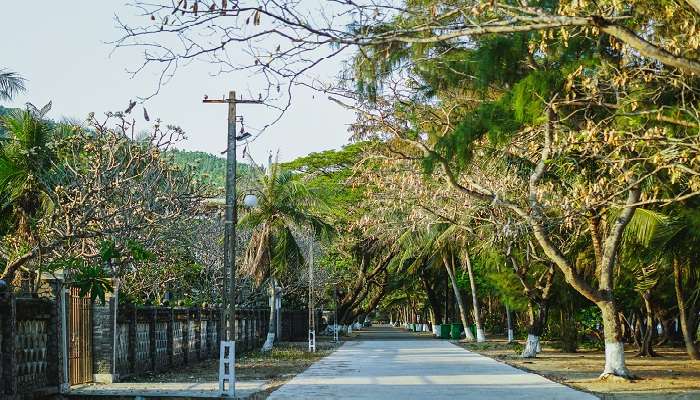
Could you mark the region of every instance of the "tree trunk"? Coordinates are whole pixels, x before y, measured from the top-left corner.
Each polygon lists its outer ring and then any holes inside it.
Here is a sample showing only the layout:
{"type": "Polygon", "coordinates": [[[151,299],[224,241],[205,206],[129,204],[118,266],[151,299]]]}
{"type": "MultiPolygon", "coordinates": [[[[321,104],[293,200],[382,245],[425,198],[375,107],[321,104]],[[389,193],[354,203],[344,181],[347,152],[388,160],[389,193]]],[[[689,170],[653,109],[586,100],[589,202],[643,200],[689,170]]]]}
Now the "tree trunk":
{"type": "Polygon", "coordinates": [[[270,314],[269,319],[268,332],[266,340],[263,345],[261,351],[264,352],[270,351],[273,347],[276,336],[276,312],[275,308],[276,302],[276,282],[274,278],[270,281],[270,314]]]}
{"type": "Polygon", "coordinates": [[[427,273],[424,269],[421,269],[420,275],[420,279],[422,283],[428,299],[430,309],[430,313],[431,323],[435,325],[439,324],[442,319],[442,313],[440,301],[439,297],[433,285],[432,286],[427,273]]]}
{"type": "Polygon", "coordinates": [[[651,302],[651,295],[650,290],[646,290],[641,294],[645,307],[645,315],[644,328],[642,332],[639,351],[636,356],[641,357],[654,357],[658,356],[652,348],[652,341],[654,329],[653,314],[653,310],[651,302]]]}
{"type": "Polygon", "coordinates": [[[537,323],[535,315],[533,302],[529,300],[527,313],[528,317],[528,334],[525,346],[521,354],[521,358],[532,358],[536,357],[540,334],[536,326],[537,323]]]}
{"type": "Polygon", "coordinates": [[[511,312],[508,305],[506,303],[505,307],[506,315],[507,327],[507,331],[508,343],[512,343],[514,340],[514,329],[513,331],[511,312]]]}
{"type": "Polygon", "coordinates": [[[534,358],[540,351],[540,337],[541,337],[547,322],[548,314],[548,305],[544,302],[541,303],[529,304],[529,315],[530,323],[528,329],[528,335],[525,348],[521,354],[521,358],[534,358]],[[536,314],[534,309],[536,305],[537,312],[536,314]]]}
{"type": "Polygon", "coordinates": [[[690,316],[689,315],[682,287],[682,272],[679,260],[673,259],[673,266],[674,284],[679,312],[679,319],[687,353],[690,359],[695,360],[700,360],[700,354],[695,344],[695,333],[692,329],[694,325],[690,316]]]}
{"type": "Polygon", "coordinates": [[[477,342],[482,342],[486,341],[486,340],[480,317],[478,301],[476,290],[475,282],[469,252],[465,249],[465,259],[469,278],[472,297],[474,319],[476,327],[476,338],[477,342]]]}
{"type": "Polygon", "coordinates": [[[624,345],[622,341],[622,332],[618,314],[613,300],[602,301],[597,304],[601,311],[603,323],[605,344],[605,367],[603,372],[600,376],[601,380],[614,376],[630,379],[635,378],[626,367],[624,349],[624,345]]]}
{"type": "Polygon", "coordinates": [[[452,285],[453,291],[459,308],[461,321],[464,327],[465,337],[466,341],[474,341],[475,339],[469,328],[466,308],[465,307],[462,298],[461,294],[456,281],[454,268],[454,264],[449,261],[447,256],[443,254],[443,261],[449,278],[452,285]]]}

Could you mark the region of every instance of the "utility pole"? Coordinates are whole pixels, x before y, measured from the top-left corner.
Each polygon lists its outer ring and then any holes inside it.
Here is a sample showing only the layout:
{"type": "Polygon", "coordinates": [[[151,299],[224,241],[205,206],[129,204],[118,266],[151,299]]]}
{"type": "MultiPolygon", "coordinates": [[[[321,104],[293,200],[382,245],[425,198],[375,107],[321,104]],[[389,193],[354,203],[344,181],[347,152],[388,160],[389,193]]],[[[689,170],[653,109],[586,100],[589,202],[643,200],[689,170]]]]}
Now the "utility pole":
{"type": "Polygon", "coordinates": [[[314,264],[313,243],[314,237],[313,230],[310,230],[309,256],[308,257],[308,272],[309,276],[308,280],[309,284],[309,333],[308,339],[309,339],[308,347],[310,352],[315,352],[316,350],[315,311],[315,306],[313,292],[313,262],[314,264]]]}
{"type": "Polygon", "coordinates": [[[224,336],[220,342],[219,381],[219,396],[235,397],[235,325],[236,317],[235,313],[237,292],[235,283],[236,269],[235,261],[236,249],[236,225],[237,221],[236,188],[236,175],[237,171],[236,154],[236,142],[252,136],[242,131],[240,135],[236,136],[236,124],[237,120],[236,105],[240,103],[259,104],[261,100],[252,100],[236,99],[235,91],[229,91],[229,98],[223,98],[219,100],[209,99],[205,96],[203,103],[221,103],[228,104],[227,153],[226,164],[224,244],[224,272],[223,291],[222,295],[224,304],[223,313],[224,336]],[[228,388],[226,388],[225,382],[228,382],[228,388]]]}
{"type": "Polygon", "coordinates": [[[234,91],[229,91],[229,97],[221,99],[209,99],[205,96],[203,103],[219,103],[228,104],[228,119],[226,159],[225,203],[224,248],[224,282],[223,287],[224,319],[225,331],[224,340],[235,341],[235,312],[237,291],[235,286],[236,266],[235,262],[236,246],[236,226],[237,222],[236,191],[237,166],[236,157],[236,142],[245,139],[251,134],[242,132],[238,137],[236,133],[236,124],[237,120],[236,109],[237,104],[261,104],[262,100],[237,99],[234,91]]]}

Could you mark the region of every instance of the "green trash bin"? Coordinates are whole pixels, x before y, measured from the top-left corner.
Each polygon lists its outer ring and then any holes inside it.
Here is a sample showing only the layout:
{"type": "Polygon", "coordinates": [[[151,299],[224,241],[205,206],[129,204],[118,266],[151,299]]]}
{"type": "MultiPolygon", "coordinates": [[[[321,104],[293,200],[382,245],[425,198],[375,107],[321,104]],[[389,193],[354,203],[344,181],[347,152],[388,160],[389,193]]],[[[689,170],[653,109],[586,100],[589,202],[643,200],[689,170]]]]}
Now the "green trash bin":
{"type": "Polygon", "coordinates": [[[459,340],[461,337],[461,333],[463,330],[462,324],[460,323],[452,323],[451,326],[450,335],[451,339],[455,340],[459,340]]]}
{"type": "Polygon", "coordinates": [[[476,338],[477,334],[476,333],[476,325],[474,324],[470,324],[469,327],[470,331],[471,331],[473,336],[476,338]]]}
{"type": "Polygon", "coordinates": [[[451,326],[450,324],[441,324],[439,327],[438,333],[438,337],[441,339],[449,339],[451,326]]]}
{"type": "Polygon", "coordinates": [[[415,329],[415,324],[411,323],[410,325],[409,323],[409,329],[410,331],[414,331],[415,329]]]}

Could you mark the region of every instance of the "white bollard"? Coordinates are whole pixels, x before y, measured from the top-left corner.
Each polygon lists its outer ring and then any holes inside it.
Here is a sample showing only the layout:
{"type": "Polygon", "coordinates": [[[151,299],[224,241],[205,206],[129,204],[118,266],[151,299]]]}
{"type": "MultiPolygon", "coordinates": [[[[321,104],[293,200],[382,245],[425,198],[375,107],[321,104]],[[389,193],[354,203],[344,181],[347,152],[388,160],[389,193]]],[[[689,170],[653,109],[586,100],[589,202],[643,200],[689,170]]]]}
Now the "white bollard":
{"type": "Polygon", "coordinates": [[[219,396],[235,397],[235,341],[220,341],[219,386],[219,396]]]}

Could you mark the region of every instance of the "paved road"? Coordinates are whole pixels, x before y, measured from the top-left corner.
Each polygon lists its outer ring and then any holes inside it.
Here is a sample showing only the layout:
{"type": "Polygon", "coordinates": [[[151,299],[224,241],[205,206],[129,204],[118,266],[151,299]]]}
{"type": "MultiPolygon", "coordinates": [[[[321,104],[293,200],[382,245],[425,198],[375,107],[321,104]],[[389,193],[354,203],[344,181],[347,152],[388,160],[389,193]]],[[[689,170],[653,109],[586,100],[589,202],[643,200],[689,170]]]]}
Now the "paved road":
{"type": "Polygon", "coordinates": [[[371,340],[407,340],[426,339],[435,340],[433,337],[432,332],[422,332],[418,333],[409,331],[408,330],[395,328],[388,325],[376,326],[364,328],[360,330],[353,331],[353,337],[345,340],[357,341],[358,340],[362,341],[371,340]]]}
{"type": "Polygon", "coordinates": [[[444,340],[415,340],[412,335],[393,330],[394,340],[381,340],[376,336],[392,334],[379,329],[365,333],[368,340],[349,341],[332,354],[316,363],[270,395],[269,400],[290,399],[379,399],[402,400],[406,399],[437,400],[449,399],[490,400],[533,399],[592,400],[596,397],[553,382],[538,375],[525,372],[480,355],[465,350],[444,340]],[[410,340],[395,339],[402,334],[410,340]]]}

